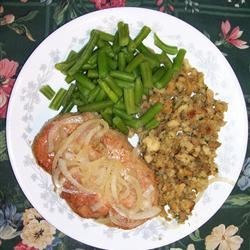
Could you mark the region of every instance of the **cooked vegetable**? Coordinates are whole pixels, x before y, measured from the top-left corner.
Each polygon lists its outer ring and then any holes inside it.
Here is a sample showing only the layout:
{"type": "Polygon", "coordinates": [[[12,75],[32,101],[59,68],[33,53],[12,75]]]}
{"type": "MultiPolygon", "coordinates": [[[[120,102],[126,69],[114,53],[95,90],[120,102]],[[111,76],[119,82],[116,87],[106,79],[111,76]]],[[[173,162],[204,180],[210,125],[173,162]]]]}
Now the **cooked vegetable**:
{"type": "Polygon", "coordinates": [[[53,109],[54,110],[59,110],[59,109],[62,105],[63,100],[65,95],[67,91],[63,88],[60,88],[59,90],[54,97],[51,102],[49,106],[49,108],[53,109]]]}
{"type": "Polygon", "coordinates": [[[140,64],[140,69],[142,78],[143,86],[146,88],[152,88],[153,84],[152,75],[152,71],[148,62],[144,62],[140,64]]]}
{"type": "Polygon", "coordinates": [[[169,54],[173,55],[177,54],[178,50],[177,46],[174,46],[168,45],[162,41],[161,40],[154,32],[154,44],[158,47],[163,51],[169,54]]]}
{"type": "MultiPolygon", "coordinates": [[[[155,45],[162,51],[157,53],[143,43],[152,30],[147,26],[143,26],[135,37],[130,37],[129,28],[128,24],[121,21],[117,25],[117,31],[113,34],[97,29],[91,31],[89,41],[78,52],[71,50],[65,61],[57,63],[54,67],[66,75],[65,80],[69,85],[68,90],[60,90],[56,98],[50,106],[57,110],[62,107],[61,112],[70,112],[75,105],[79,112],[90,111],[96,111],[113,126],[119,129],[117,118],[113,122],[113,118],[117,117],[127,121],[123,121],[128,127],[137,128],[144,127],[148,129],[153,128],[159,124],[155,118],[157,113],[154,106],[143,114],[141,106],[143,96],[148,96],[152,88],[162,88],[166,87],[169,81],[178,74],[183,62],[186,52],[185,50],[165,43],[154,33],[153,37],[155,45]],[[61,103],[59,98],[66,98],[61,103]]],[[[50,100],[55,94],[49,86],[43,86],[40,91],[50,100]]],[[[162,106],[157,105],[157,110],[162,106]]]]}
{"type": "Polygon", "coordinates": [[[94,32],[91,32],[90,40],[89,41],[81,54],[78,59],[73,66],[69,69],[68,73],[69,75],[73,75],[78,72],[83,65],[87,62],[91,55],[95,47],[98,40],[98,32],[92,31],[94,32]]]}
{"type": "Polygon", "coordinates": [[[135,38],[134,40],[131,40],[128,46],[128,50],[131,52],[135,50],[138,46],[140,44],[141,44],[144,39],[148,36],[151,31],[151,29],[147,26],[143,26],[139,33],[135,38]]]}
{"type": "Polygon", "coordinates": [[[116,94],[108,85],[104,80],[99,79],[98,82],[98,83],[100,86],[110,99],[112,101],[115,103],[117,102],[119,98],[116,94]]]}
{"type": "Polygon", "coordinates": [[[101,111],[108,107],[111,107],[113,104],[113,102],[109,100],[105,101],[97,102],[89,104],[88,104],[78,107],[78,110],[81,112],[96,112],[101,111]]]}
{"type": "Polygon", "coordinates": [[[122,120],[120,117],[115,116],[112,120],[115,127],[119,129],[122,133],[127,134],[128,134],[129,131],[126,125],[122,120]]]}
{"type": "Polygon", "coordinates": [[[50,100],[52,99],[55,94],[55,91],[48,85],[43,85],[40,89],[40,91],[44,96],[50,100]]]}
{"type": "Polygon", "coordinates": [[[119,45],[122,47],[128,45],[130,39],[129,36],[129,29],[128,24],[122,23],[124,22],[119,22],[118,25],[118,31],[119,45]]]}

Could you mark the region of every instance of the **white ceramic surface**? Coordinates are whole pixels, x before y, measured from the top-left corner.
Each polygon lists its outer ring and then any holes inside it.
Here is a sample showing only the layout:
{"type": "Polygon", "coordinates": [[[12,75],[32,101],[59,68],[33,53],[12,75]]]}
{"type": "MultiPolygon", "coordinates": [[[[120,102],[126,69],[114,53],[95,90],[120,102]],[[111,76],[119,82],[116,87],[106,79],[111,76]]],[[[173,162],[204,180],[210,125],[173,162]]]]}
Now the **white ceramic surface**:
{"type": "MultiPolygon", "coordinates": [[[[221,146],[218,150],[217,162],[220,176],[228,178],[235,184],[240,173],[246,150],[247,142],[247,118],[245,105],[241,89],[235,74],[222,54],[204,35],[188,24],[172,16],[152,10],[136,8],[115,8],[91,13],[78,18],[61,27],[44,40],[32,54],[23,67],[17,79],[11,97],[7,117],[7,139],[9,154],[14,173],[23,191],[31,203],[41,214],[44,218],[64,233],[77,240],[90,245],[105,249],[134,250],[156,248],[176,241],[191,233],[205,223],[222,205],[232,190],[234,186],[224,182],[211,184],[193,210],[193,214],[185,224],[179,225],[174,221],[167,222],[159,218],[154,218],[143,225],[132,230],[124,230],[112,228],[101,225],[90,219],[82,219],[71,211],[65,202],[54,193],[50,176],[36,165],[31,149],[31,144],[34,137],[46,120],[56,115],[54,111],[48,110],[48,102],[38,91],[40,86],[46,83],[52,84],[55,89],[65,85],[63,75],[54,69],[54,64],[65,58],[70,49],[79,49],[87,40],[91,29],[97,28],[114,33],[117,22],[121,20],[129,24],[132,36],[135,36],[143,25],[148,25],[164,40],[171,44],[175,44],[187,50],[187,57],[192,65],[204,73],[206,83],[216,93],[216,97],[229,103],[229,108],[226,117],[227,124],[222,129],[220,135],[221,146]]],[[[151,35],[146,41],[147,45],[153,46],[153,39],[151,35]]]]}

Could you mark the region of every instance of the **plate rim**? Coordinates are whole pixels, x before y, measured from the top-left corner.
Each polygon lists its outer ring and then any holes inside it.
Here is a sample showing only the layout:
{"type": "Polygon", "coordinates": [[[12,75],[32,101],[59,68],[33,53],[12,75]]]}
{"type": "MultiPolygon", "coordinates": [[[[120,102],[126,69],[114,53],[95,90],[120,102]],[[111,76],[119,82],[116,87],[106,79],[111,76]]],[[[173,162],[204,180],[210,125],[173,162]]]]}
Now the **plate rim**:
{"type": "MultiPolygon", "coordinates": [[[[130,8],[134,11],[139,11],[158,14],[158,15],[167,16],[172,19],[187,25],[201,36],[209,41],[213,48],[217,50],[221,54],[222,54],[220,50],[200,31],[196,28],[190,24],[177,17],[164,13],[154,10],[145,8],[137,7],[116,7],[118,8],[113,8],[101,10],[96,10],[78,17],[68,22],[55,30],[51,33],[43,40],[39,44],[30,55],[24,64],[16,79],[16,82],[14,86],[10,97],[7,111],[6,122],[6,135],[7,149],[9,154],[9,158],[13,172],[18,183],[24,194],[34,208],[36,208],[43,217],[43,213],[34,206],[32,199],[24,191],[25,189],[15,166],[14,152],[12,152],[11,146],[12,142],[10,140],[11,136],[10,125],[11,121],[10,121],[12,105],[13,99],[17,97],[14,95],[17,89],[17,85],[21,78],[22,73],[27,66],[29,62],[41,47],[45,44],[56,35],[56,33],[66,28],[81,19],[84,19],[83,22],[90,16],[98,16],[98,13],[110,12],[115,14],[116,10],[124,11],[122,10],[128,11],[130,8]]],[[[241,97],[241,101],[244,107],[245,119],[244,126],[245,124],[245,132],[248,136],[248,127],[247,110],[242,89],[236,74],[226,58],[224,58],[225,63],[226,63],[228,68],[232,71],[238,84],[239,89],[241,97]]],[[[244,153],[241,154],[244,156],[242,160],[241,165],[243,165],[247,150],[248,139],[247,135],[244,144],[244,153]]],[[[235,183],[232,187],[230,192],[228,196],[223,200],[222,205],[231,193],[236,184],[239,177],[241,171],[240,171],[235,183]]],[[[155,244],[154,247],[160,247],[165,245],[163,241],[158,241],[158,244],[155,244]]],[[[95,247],[99,247],[105,249],[112,249],[110,248],[103,248],[102,243],[96,242],[99,243],[91,246],[95,247]]],[[[207,220],[199,225],[191,233],[198,228],[199,228],[209,221],[207,220]]],[[[90,244],[87,239],[83,237],[82,243],[86,244],[90,244]]],[[[216,211],[209,219],[210,220],[221,207],[221,205],[216,211]]],[[[177,241],[187,236],[188,234],[183,236],[176,240],[177,241]]],[[[71,237],[78,241],[80,240],[75,238],[71,235],[65,234],[71,237]]],[[[48,222],[55,226],[53,222],[52,224],[47,218],[45,218],[48,222]]],[[[148,248],[140,248],[143,249],[150,249],[148,248]]],[[[57,229],[63,232],[63,230],[57,229]]],[[[58,226],[55,227],[58,228],[58,226]]]]}

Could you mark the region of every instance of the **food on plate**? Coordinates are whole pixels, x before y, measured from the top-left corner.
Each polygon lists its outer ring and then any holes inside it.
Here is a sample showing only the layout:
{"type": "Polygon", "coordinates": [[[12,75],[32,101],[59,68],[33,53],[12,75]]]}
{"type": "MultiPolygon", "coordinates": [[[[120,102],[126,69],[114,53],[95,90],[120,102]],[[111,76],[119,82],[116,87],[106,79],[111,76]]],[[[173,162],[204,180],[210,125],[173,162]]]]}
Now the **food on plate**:
{"type": "Polygon", "coordinates": [[[148,47],[143,43],[150,34],[152,29],[147,26],[143,26],[140,31],[133,38],[130,33],[128,24],[121,21],[117,25],[116,33],[112,34],[100,30],[94,29],[90,32],[90,37],[87,43],[77,52],[73,50],[69,52],[67,58],[63,61],[56,63],[55,68],[65,75],[65,81],[70,85],[66,88],[61,87],[58,91],[54,91],[52,87],[47,84],[41,87],[41,92],[51,101],[49,107],[54,110],[58,110],[62,113],[70,112],[75,106],[79,112],[97,112],[108,122],[110,126],[121,131],[123,134],[128,134],[130,128],[144,128],[148,129],[158,126],[158,122],[155,118],[161,108],[161,103],[156,103],[145,110],[141,110],[142,97],[149,94],[150,90],[154,87],[161,89],[165,87],[174,75],[178,74],[187,50],[171,45],[164,43],[154,32],[153,36],[154,44],[158,49],[158,53],[148,47]]]}
{"type": "Polygon", "coordinates": [[[206,85],[203,73],[191,66],[185,56],[187,50],[165,43],[156,33],[152,36],[157,52],[144,44],[152,29],[144,25],[135,37],[131,37],[128,24],[119,21],[115,35],[97,29],[91,30],[88,42],[77,52],[72,50],[64,61],[58,63],[54,66],[65,76],[65,81],[69,84],[67,89],[62,87],[56,92],[51,85],[43,85],[40,90],[50,101],[49,108],[60,112],[59,116],[45,124],[33,142],[33,151],[39,165],[51,175],[57,191],[67,202],[74,211],[84,218],[105,218],[105,223],[123,228],[132,228],[159,214],[168,219],[175,219],[182,223],[190,216],[198,198],[210,183],[210,178],[217,175],[218,169],[215,162],[216,151],[220,145],[219,138],[220,129],[225,125],[224,114],[227,110],[227,104],[215,98],[213,91],[206,85]],[[135,151],[128,143],[127,137],[138,134],[139,143],[135,151]],[[73,115],[72,110],[77,111],[73,115]]]}
{"type": "Polygon", "coordinates": [[[95,113],[82,113],[60,115],[45,124],[35,138],[32,146],[34,155],[39,165],[46,171],[51,174],[55,189],[60,195],[67,202],[74,212],[85,218],[93,218],[100,219],[108,225],[126,229],[133,228],[143,223],[147,220],[159,214],[161,210],[158,206],[158,192],[156,187],[153,173],[128,142],[126,136],[110,128],[108,124],[95,113]]]}
{"type": "Polygon", "coordinates": [[[168,212],[163,216],[178,219],[179,222],[184,222],[191,213],[197,198],[197,194],[201,194],[205,190],[209,184],[209,177],[217,175],[218,169],[215,161],[216,151],[220,144],[218,136],[221,128],[225,125],[224,114],[227,110],[227,103],[216,99],[214,93],[204,82],[204,75],[192,66],[185,60],[179,75],[172,79],[166,88],[159,90],[155,88],[141,106],[146,109],[150,105],[158,102],[162,103],[163,107],[157,118],[159,125],[158,127],[149,131],[143,130],[138,132],[140,139],[140,148],[144,158],[152,170],[154,171],[159,192],[159,201],[161,206],[168,205],[168,212]]]}

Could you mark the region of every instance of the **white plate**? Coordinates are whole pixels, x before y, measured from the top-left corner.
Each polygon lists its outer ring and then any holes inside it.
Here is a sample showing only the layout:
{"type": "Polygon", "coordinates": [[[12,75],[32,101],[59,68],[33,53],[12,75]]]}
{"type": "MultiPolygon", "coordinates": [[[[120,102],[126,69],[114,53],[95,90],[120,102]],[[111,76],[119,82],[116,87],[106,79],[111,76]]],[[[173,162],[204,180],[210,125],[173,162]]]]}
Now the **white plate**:
{"type": "MultiPolygon", "coordinates": [[[[79,49],[88,38],[91,29],[97,28],[114,33],[117,22],[121,20],[128,23],[133,37],[143,25],[149,25],[163,40],[187,49],[187,57],[193,66],[204,72],[206,84],[217,93],[216,97],[229,103],[229,109],[226,115],[227,124],[221,129],[220,138],[222,144],[218,151],[217,161],[219,169],[219,175],[228,178],[235,184],[240,173],[247,146],[247,118],[245,104],[240,86],[236,77],[229,64],[220,52],[204,35],[188,24],[172,16],[152,10],[137,8],[115,8],[91,13],[73,20],[57,30],[44,40],[32,54],[23,67],[16,81],[10,100],[7,118],[7,139],[9,154],[14,173],[23,191],[29,200],[45,219],[65,234],[81,242],[97,247],[108,249],[150,249],[169,244],[186,236],[204,224],[222,205],[234,187],[227,183],[217,183],[210,185],[193,210],[193,214],[185,224],[179,225],[175,222],[167,222],[159,218],[154,219],[135,229],[127,231],[108,227],[101,225],[90,219],[82,219],[71,211],[62,199],[54,194],[50,176],[36,165],[31,150],[31,144],[34,137],[46,120],[56,115],[56,113],[48,109],[48,101],[37,91],[41,85],[47,83],[52,84],[57,89],[61,86],[66,86],[63,75],[54,69],[54,64],[65,58],[70,49],[79,49]]],[[[152,45],[152,36],[147,39],[147,45],[152,45]]]]}

